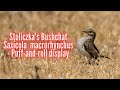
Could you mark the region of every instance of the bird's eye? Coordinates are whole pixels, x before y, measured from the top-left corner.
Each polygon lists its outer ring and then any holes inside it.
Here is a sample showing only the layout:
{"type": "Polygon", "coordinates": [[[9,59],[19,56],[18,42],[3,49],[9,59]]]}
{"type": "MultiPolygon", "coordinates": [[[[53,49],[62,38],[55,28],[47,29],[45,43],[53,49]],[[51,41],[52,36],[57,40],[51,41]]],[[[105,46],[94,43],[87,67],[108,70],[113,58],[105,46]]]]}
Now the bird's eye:
{"type": "Polygon", "coordinates": [[[89,33],[92,33],[90,30],[89,33]]]}

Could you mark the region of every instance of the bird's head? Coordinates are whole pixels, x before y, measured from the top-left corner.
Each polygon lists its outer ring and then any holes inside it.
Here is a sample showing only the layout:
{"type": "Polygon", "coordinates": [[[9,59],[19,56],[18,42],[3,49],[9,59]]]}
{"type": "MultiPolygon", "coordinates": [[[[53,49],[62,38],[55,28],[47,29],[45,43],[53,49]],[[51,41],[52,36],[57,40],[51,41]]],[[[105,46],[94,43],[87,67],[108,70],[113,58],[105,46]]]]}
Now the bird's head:
{"type": "Polygon", "coordinates": [[[86,30],[81,31],[85,33],[86,33],[90,36],[96,36],[96,34],[94,30],[92,29],[88,29],[86,30]]]}

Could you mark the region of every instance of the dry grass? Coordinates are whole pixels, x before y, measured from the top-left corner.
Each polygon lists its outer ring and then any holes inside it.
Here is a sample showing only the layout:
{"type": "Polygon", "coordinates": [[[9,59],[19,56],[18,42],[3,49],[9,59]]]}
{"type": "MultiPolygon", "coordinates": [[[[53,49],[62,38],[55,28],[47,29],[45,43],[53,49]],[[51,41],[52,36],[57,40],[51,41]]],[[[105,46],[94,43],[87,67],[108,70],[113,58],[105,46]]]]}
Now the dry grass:
{"type": "Polygon", "coordinates": [[[7,12],[2,11],[4,12],[0,12],[0,40],[1,42],[0,47],[2,47],[2,41],[6,39],[9,32],[13,31],[16,32],[22,31],[23,32],[67,32],[68,34],[68,38],[72,40],[74,44],[74,48],[71,52],[68,60],[57,59],[59,60],[45,59],[28,59],[26,58],[22,59],[16,58],[18,59],[12,59],[12,60],[4,56],[4,60],[0,59],[0,78],[10,78],[29,79],[36,78],[35,65],[37,65],[38,69],[39,69],[37,73],[41,79],[48,79],[46,78],[53,79],[84,79],[105,79],[103,78],[110,79],[119,79],[120,77],[120,47],[119,49],[120,43],[120,12],[108,12],[104,11],[98,12],[90,12],[85,11],[85,12],[81,11],[77,12],[46,12],[10,12],[11,11],[7,12]],[[100,64],[98,65],[85,65],[84,62],[86,62],[85,58],[79,54],[78,55],[75,51],[76,45],[77,40],[83,36],[83,35],[80,30],[84,30],[90,28],[94,28],[97,34],[97,36],[95,42],[96,45],[102,54],[110,56],[112,59],[110,60],[102,58],[100,60],[100,64]]]}

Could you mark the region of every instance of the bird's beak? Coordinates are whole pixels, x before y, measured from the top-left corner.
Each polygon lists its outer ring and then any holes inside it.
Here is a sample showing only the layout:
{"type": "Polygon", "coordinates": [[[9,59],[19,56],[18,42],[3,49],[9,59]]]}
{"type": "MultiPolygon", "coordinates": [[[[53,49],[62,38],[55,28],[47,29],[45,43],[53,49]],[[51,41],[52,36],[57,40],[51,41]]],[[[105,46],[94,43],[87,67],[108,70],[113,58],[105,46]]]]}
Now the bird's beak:
{"type": "Polygon", "coordinates": [[[88,31],[84,30],[81,32],[88,33],[86,32],[88,31]]]}

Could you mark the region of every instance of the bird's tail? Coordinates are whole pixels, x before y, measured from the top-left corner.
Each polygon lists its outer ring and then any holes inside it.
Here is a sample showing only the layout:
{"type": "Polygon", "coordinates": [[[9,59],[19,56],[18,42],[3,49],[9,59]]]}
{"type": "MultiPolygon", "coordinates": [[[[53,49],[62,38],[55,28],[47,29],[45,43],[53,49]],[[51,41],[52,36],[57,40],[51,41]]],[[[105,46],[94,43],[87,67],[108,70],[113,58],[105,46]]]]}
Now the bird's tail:
{"type": "Polygon", "coordinates": [[[102,55],[99,56],[103,58],[111,59],[112,58],[102,55]]]}

